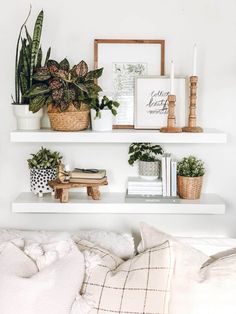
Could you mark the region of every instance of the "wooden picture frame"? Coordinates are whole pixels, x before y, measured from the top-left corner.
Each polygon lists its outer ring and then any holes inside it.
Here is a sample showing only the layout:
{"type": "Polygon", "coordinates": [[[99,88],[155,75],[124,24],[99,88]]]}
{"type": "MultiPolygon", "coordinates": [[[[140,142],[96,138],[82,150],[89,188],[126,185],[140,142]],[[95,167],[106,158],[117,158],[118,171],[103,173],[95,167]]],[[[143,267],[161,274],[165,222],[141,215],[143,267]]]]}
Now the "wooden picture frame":
{"type": "MultiPolygon", "coordinates": [[[[166,126],[167,122],[168,110],[168,101],[167,101],[170,89],[170,77],[166,76],[142,76],[135,78],[135,116],[134,129],[160,129],[166,126]]],[[[175,79],[176,110],[176,117],[177,123],[181,125],[185,125],[186,119],[186,113],[188,102],[188,81],[186,76],[176,76],[175,79]]]]}
{"type": "Polygon", "coordinates": [[[125,129],[134,128],[134,88],[135,84],[134,80],[136,76],[143,75],[165,75],[165,40],[147,39],[94,39],[94,65],[95,69],[102,67],[104,68],[103,76],[99,80],[99,85],[103,88],[104,94],[117,100],[121,105],[118,109],[118,114],[114,119],[114,123],[113,128],[125,129]]]}

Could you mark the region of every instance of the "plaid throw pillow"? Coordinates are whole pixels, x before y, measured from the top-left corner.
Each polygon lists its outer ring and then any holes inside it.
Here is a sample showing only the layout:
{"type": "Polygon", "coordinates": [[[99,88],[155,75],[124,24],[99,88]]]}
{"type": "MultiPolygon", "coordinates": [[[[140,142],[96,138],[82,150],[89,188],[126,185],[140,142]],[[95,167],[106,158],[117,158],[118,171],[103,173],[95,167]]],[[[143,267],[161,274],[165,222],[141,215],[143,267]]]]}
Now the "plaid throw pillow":
{"type": "Polygon", "coordinates": [[[168,314],[168,308],[170,289],[170,284],[173,268],[173,259],[170,245],[168,241],[156,247],[149,249],[127,261],[124,261],[105,250],[94,245],[84,240],[77,240],[78,248],[85,253],[85,258],[89,253],[91,257],[91,263],[87,262],[87,268],[89,268],[86,273],[82,289],[82,294],[89,295],[93,298],[94,304],[93,309],[88,313],[95,314],[106,314],[110,313],[129,314],[168,314]],[[92,262],[97,258],[97,264],[92,262]]]}

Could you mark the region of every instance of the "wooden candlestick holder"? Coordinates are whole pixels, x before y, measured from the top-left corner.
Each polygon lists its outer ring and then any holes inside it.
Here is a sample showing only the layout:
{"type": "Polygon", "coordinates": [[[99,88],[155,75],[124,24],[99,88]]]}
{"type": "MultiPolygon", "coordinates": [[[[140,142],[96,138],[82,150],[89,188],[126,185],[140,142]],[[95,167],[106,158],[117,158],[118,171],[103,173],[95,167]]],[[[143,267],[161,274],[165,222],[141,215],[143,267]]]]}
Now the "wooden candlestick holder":
{"type": "Polygon", "coordinates": [[[201,127],[197,126],[196,125],[197,120],[196,111],[197,92],[197,87],[198,77],[196,76],[191,76],[190,79],[190,100],[189,111],[188,126],[182,128],[183,133],[184,132],[188,132],[199,133],[203,132],[203,130],[201,127]]]}
{"type": "Polygon", "coordinates": [[[176,97],[175,95],[174,95],[168,95],[168,114],[167,123],[167,127],[164,127],[160,129],[160,132],[167,133],[178,133],[182,132],[182,129],[180,127],[176,127],[175,107],[176,97]]]}

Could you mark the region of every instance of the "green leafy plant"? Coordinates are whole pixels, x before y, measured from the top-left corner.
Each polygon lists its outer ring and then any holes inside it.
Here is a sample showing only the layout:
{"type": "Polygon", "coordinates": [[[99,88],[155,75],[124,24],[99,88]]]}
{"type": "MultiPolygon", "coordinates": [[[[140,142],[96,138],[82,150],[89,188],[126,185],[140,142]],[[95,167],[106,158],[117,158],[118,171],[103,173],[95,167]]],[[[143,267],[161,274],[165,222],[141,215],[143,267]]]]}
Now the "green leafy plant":
{"type": "Polygon", "coordinates": [[[117,115],[117,110],[116,110],[120,105],[118,102],[111,100],[106,96],[103,96],[103,97],[100,101],[99,97],[93,99],[89,105],[92,110],[93,108],[96,112],[96,114],[95,118],[101,118],[101,111],[104,110],[110,110],[114,116],[117,115]]]}
{"type": "Polygon", "coordinates": [[[177,173],[179,176],[190,177],[200,177],[204,175],[205,174],[205,170],[204,163],[202,160],[198,159],[194,156],[190,156],[188,157],[184,157],[177,165],[177,173]]]}
{"type": "Polygon", "coordinates": [[[32,169],[34,168],[39,169],[45,169],[54,168],[58,167],[61,161],[62,157],[59,152],[55,151],[53,152],[45,148],[41,147],[41,149],[35,154],[31,154],[32,158],[27,160],[29,168],[32,169]]]}
{"type": "MultiPolygon", "coordinates": [[[[31,14],[31,6],[30,10],[26,19],[20,29],[16,47],[15,64],[15,96],[13,99],[13,104],[29,104],[29,99],[25,95],[27,91],[32,87],[33,83],[33,77],[36,67],[42,67],[42,62],[43,56],[42,49],[40,45],[43,23],[44,16],[44,12],[42,10],[38,15],[34,27],[33,36],[31,37],[27,29],[26,25],[29,18],[31,14]],[[22,36],[23,31],[25,31],[25,36],[22,36]]],[[[49,48],[46,56],[45,63],[46,64],[50,56],[51,48],[49,48]]]]}
{"type": "Polygon", "coordinates": [[[129,147],[129,159],[128,161],[130,165],[132,165],[138,160],[142,161],[151,162],[158,161],[160,156],[163,155],[164,152],[161,146],[156,144],[148,143],[132,143],[129,147]]]}
{"type": "Polygon", "coordinates": [[[71,68],[68,60],[65,58],[59,63],[54,60],[48,60],[46,66],[37,68],[33,77],[35,84],[26,92],[25,97],[30,98],[30,110],[35,113],[43,107],[43,106],[51,104],[57,111],[62,112],[67,111],[71,104],[77,109],[79,110],[82,103],[89,105],[102,89],[94,82],[102,75],[103,68],[90,71],[88,71],[88,65],[83,61],[71,68]]]}

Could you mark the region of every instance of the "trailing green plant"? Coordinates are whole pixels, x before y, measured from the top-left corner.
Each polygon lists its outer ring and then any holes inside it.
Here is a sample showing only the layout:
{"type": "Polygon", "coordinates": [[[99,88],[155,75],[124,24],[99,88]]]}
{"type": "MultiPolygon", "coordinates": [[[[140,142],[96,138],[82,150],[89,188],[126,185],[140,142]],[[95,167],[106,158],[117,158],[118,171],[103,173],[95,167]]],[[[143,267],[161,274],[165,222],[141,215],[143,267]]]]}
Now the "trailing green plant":
{"type": "Polygon", "coordinates": [[[106,96],[103,96],[103,97],[100,101],[99,97],[92,99],[91,103],[89,104],[90,108],[95,110],[96,112],[95,118],[101,118],[101,111],[104,110],[110,110],[114,116],[117,115],[117,111],[116,109],[121,105],[116,101],[114,101],[110,99],[106,96]]]}
{"type": "Polygon", "coordinates": [[[50,104],[59,111],[63,112],[67,110],[72,103],[75,108],[79,110],[82,103],[89,105],[94,99],[98,97],[98,93],[102,90],[95,82],[102,74],[104,68],[88,71],[88,66],[86,62],[82,61],[71,68],[69,62],[66,58],[59,63],[54,60],[48,60],[46,66],[37,68],[33,77],[35,84],[26,92],[25,97],[30,98],[30,110],[34,113],[41,109],[44,106],[50,104]]]}
{"type": "Polygon", "coordinates": [[[58,167],[61,161],[62,157],[59,152],[55,151],[54,152],[47,149],[43,147],[41,147],[41,149],[35,154],[31,154],[32,158],[31,158],[27,160],[29,168],[32,169],[36,168],[37,169],[47,169],[54,168],[58,167]]]}
{"type": "MultiPolygon", "coordinates": [[[[29,18],[31,14],[31,6],[28,15],[21,27],[20,30],[17,41],[15,59],[15,98],[12,97],[14,104],[29,104],[29,99],[25,95],[27,91],[32,87],[33,83],[33,78],[34,72],[36,67],[42,67],[42,62],[43,56],[42,49],[40,45],[43,24],[44,14],[43,9],[38,15],[34,27],[33,36],[31,37],[27,29],[26,25],[29,18]],[[25,35],[22,36],[23,31],[25,31],[25,35]]],[[[50,56],[51,48],[49,48],[46,55],[45,64],[46,64],[50,56]]]]}
{"type": "Polygon", "coordinates": [[[205,170],[204,163],[202,160],[198,159],[194,156],[188,156],[190,157],[185,157],[180,161],[178,162],[177,167],[177,173],[179,176],[190,177],[200,177],[204,175],[205,174],[205,170]]]}
{"type": "Polygon", "coordinates": [[[130,165],[133,165],[136,161],[140,160],[141,161],[151,162],[158,161],[160,156],[163,155],[164,151],[162,147],[160,145],[149,143],[132,143],[129,147],[129,159],[128,161],[130,165]]]}

